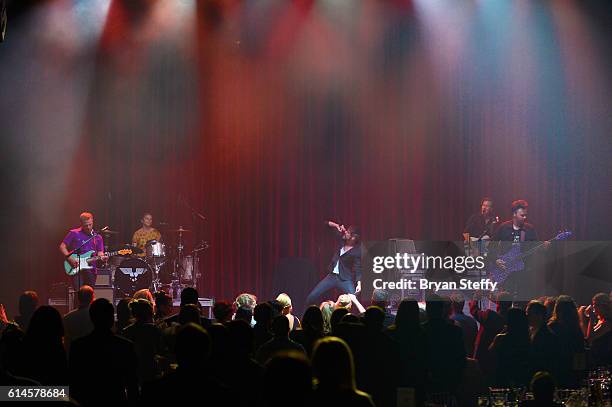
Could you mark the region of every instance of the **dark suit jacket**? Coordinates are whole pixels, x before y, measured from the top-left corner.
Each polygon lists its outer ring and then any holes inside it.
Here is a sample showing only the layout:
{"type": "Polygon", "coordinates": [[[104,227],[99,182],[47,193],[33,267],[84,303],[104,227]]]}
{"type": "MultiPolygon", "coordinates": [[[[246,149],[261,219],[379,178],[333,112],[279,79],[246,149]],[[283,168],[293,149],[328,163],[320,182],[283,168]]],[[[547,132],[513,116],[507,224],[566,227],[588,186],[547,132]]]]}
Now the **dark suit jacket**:
{"type": "Polygon", "coordinates": [[[362,273],[361,268],[361,254],[362,256],[361,244],[359,243],[340,257],[340,251],[343,244],[338,246],[328,267],[328,271],[331,273],[335,267],[336,264],[339,260],[339,276],[340,280],[345,281],[349,280],[355,282],[361,280],[362,273]]]}

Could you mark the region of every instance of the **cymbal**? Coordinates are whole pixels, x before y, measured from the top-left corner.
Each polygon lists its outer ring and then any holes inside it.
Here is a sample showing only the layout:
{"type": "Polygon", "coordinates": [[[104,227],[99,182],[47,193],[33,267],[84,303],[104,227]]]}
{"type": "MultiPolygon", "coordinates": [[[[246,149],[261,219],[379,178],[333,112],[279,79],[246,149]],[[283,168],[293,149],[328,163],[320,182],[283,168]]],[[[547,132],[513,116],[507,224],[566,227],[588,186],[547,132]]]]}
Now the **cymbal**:
{"type": "Polygon", "coordinates": [[[191,230],[185,229],[181,227],[177,228],[179,229],[171,229],[167,231],[171,232],[176,233],[191,232],[191,230]]]}

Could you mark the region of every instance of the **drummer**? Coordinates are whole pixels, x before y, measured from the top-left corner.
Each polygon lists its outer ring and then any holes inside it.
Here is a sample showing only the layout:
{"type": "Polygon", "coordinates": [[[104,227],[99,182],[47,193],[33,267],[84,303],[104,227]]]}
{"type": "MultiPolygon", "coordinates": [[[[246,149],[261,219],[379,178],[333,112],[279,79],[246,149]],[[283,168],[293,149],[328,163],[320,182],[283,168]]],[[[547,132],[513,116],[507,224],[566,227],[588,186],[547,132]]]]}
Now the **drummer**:
{"type": "Polygon", "coordinates": [[[132,245],[144,251],[138,256],[143,257],[145,254],[145,247],[147,243],[152,240],[161,241],[161,234],[158,230],[153,227],[153,218],[151,213],[147,212],[143,214],[141,221],[142,227],[134,232],[132,239],[132,245]]]}

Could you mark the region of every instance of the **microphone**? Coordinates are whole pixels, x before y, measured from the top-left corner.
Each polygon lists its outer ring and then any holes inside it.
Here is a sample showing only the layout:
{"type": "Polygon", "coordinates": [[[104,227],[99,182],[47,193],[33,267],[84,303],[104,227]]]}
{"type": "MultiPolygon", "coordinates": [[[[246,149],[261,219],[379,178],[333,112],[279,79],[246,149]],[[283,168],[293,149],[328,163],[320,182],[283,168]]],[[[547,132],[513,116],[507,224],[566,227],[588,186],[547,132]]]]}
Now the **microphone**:
{"type": "Polygon", "coordinates": [[[326,225],[331,228],[336,229],[339,233],[343,233],[345,230],[344,226],[339,224],[332,221],[325,221],[326,225]]]}

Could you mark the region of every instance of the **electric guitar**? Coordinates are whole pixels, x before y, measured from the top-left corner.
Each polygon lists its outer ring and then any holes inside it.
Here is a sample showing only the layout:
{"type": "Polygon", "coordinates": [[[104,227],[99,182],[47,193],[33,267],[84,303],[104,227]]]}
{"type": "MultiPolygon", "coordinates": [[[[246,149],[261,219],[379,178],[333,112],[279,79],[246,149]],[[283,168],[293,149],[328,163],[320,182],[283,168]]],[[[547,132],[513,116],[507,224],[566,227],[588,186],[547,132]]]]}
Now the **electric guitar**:
{"type": "MultiPolygon", "coordinates": [[[[87,252],[80,255],[80,256],[74,253],[68,257],[70,257],[80,262],[74,268],[67,259],[64,262],[64,268],[67,275],[71,276],[76,275],[79,271],[89,269],[93,269],[96,261],[100,260],[101,256],[94,256],[95,252],[96,251],[92,250],[87,252]]],[[[131,255],[134,251],[131,249],[121,249],[121,250],[110,252],[105,253],[105,256],[110,257],[120,255],[131,255]]]]}
{"type": "Polygon", "coordinates": [[[497,260],[503,260],[505,263],[505,267],[503,268],[494,263],[492,267],[489,271],[490,275],[495,282],[502,283],[513,273],[524,269],[525,265],[523,260],[532,255],[548,242],[559,240],[566,240],[572,236],[572,231],[565,231],[561,232],[547,242],[543,242],[524,252],[521,252],[520,243],[513,243],[511,249],[503,255],[499,256],[497,260]]]}

